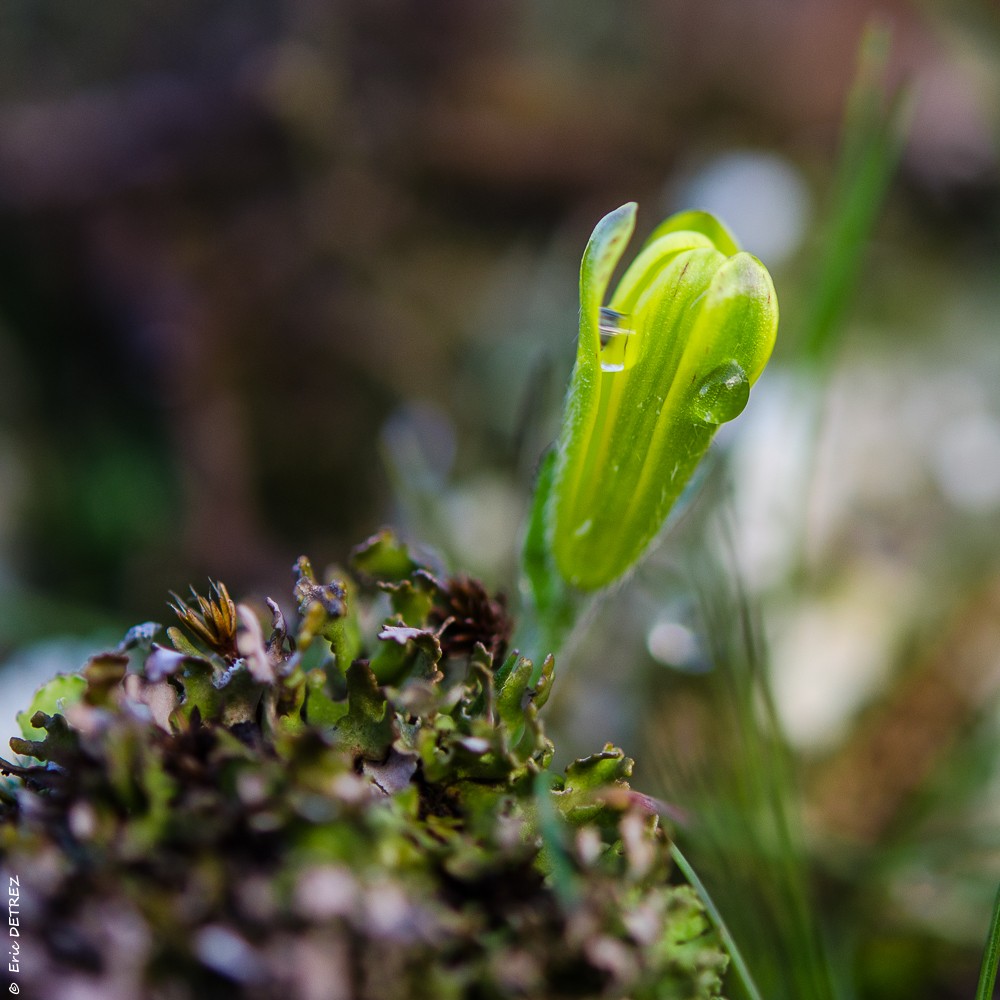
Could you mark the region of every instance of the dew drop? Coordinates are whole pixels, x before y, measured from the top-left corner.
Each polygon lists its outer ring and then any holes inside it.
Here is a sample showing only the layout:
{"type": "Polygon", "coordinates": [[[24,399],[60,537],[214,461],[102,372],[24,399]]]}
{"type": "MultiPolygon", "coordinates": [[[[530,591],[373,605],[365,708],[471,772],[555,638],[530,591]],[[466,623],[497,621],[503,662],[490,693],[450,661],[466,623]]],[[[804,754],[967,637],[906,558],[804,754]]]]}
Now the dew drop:
{"type": "Polygon", "coordinates": [[[736,361],[729,361],[718,366],[702,379],[695,392],[690,407],[690,412],[695,421],[717,426],[731,420],[738,416],[746,406],[749,397],[750,385],[746,373],[736,361]]]}
{"type": "Polygon", "coordinates": [[[574,537],[580,538],[589,533],[593,526],[593,519],[588,519],[577,527],[574,533],[574,537]]]}
{"type": "Polygon", "coordinates": [[[630,348],[634,352],[632,344],[635,339],[635,331],[628,326],[631,317],[603,306],[600,310],[599,331],[601,347],[601,369],[606,372],[620,372],[633,363],[636,357],[629,357],[630,348]]]}
{"type": "Polygon", "coordinates": [[[607,307],[600,307],[599,331],[601,346],[604,347],[616,337],[625,334],[631,333],[627,326],[628,318],[625,314],[620,313],[607,307]]]}

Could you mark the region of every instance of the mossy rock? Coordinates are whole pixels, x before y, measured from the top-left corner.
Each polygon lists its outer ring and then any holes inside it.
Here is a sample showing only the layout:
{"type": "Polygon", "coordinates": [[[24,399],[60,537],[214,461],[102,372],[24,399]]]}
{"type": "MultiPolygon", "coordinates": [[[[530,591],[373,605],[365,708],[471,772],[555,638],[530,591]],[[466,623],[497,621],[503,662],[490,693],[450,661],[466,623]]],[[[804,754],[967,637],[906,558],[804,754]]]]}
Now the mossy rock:
{"type": "Polygon", "coordinates": [[[216,584],[210,596],[174,601],[181,627],[168,630],[171,647],[157,645],[154,625],[134,628],[118,648],[92,658],[77,678],[53,680],[22,719],[26,738],[10,741],[20,760],[2,763],[0,842],[3,876],[20,879],[19,981],[26,996],[126,998],[277,997],[287,1000],[471,1000],[591,998],[705,1000],[719,996],[727,959],[695,893],[673,880],[668,837],[647,799],[628,788],[632,762],[611,746],[557,774],[538,714],[553,687],[553,659],[537,664],[507,648],[511,627],[503,602],[466,577],[441,581],[385,531],[355,551],[355,577],[319,583],[305,559],[295,567],[299,623],[291,634],[276,604],[267,640],[257,616],[216,584]]]}

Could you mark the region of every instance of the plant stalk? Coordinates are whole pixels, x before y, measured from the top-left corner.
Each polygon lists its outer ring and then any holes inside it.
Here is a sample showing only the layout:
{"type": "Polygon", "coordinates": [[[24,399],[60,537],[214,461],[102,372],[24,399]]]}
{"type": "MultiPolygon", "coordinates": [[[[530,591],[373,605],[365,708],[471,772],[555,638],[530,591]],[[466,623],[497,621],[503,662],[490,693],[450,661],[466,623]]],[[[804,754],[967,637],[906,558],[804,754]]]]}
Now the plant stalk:
{"type": "Polygon", "coordinates": [[[1000,889],[999,887],[994,903],[991,922],[987,939],[976,997],[976,1000],[989,1000],[993,997],[998,968],[1000,961],[1000,889]]]}

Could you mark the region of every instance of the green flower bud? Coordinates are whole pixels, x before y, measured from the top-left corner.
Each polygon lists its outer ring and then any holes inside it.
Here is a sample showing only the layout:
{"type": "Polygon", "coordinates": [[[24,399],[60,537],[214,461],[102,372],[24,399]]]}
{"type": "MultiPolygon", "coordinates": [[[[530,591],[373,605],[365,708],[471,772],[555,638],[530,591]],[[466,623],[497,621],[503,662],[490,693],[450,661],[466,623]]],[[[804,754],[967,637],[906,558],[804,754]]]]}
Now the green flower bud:
{"type": "Polygon", "coordinates": [[[630,202],[600,220],[588,244],[581,264],[579,345],[557,452],[554,484],[548,511],[551,550],[561,576],[576,588],[595,589],[612,583],[634,565],[657,533],[721,424],[738,416],[773,349],[778,321],[777,301],[769,273],[757,259],[740,249],[719,221],[704,212],[683,212],[658,226],[623,277],[604,308],[610,278],[634,229],[636,205],[630,202]]]}

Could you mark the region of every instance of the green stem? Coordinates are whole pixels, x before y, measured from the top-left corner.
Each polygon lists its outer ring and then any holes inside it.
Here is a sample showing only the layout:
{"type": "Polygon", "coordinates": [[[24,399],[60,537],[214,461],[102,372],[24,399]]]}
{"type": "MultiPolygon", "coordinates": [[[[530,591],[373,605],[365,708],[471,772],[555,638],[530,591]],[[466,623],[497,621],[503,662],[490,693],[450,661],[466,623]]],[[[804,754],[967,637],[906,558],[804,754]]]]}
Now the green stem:
{"type": "Polygon", "coordinates": [[[1000,962],[1000,889],[998,889],[994,904],[993,912],[982,965],[978,987],[975,1000],[992,1000],[997,973],[1000,962]]]}
{"type": "Polygon", "coordinates": [[[544,771],[536,775],[534,789],[538,828],[542,840],[544,855],[554,891],[564,906],[571,907],[577,902],[579,893],[572,862],[566,850],[564,825],[551,796],[552,784],[552,774],[544,771]]]}
{"type": "Polygon", "coordinates": [[[762,1000],[761,995],[752,977],[741,952],[704,885],[690,864],[675,843],[671,845],[671,853],[675,862],[699,897],[730,956],[735,971],[748,997],[752,1000],[762,1000]]]}

